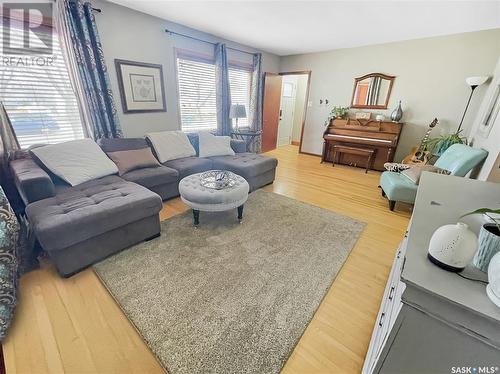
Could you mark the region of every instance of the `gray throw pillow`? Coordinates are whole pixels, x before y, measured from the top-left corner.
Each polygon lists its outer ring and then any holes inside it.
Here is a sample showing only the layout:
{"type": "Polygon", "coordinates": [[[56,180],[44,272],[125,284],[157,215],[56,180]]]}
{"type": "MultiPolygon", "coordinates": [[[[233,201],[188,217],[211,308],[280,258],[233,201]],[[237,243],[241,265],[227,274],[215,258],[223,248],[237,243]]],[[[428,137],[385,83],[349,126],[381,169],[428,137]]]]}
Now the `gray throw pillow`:
{"type": "Polygon", "coordinates": [[[418,185],[420,180],[421,174],[424,171],[435,173],[448,175],[452,173],[451,172],[447,170],[431,165],[425,165],[421,166],[413,166],[406,170],[404,170],[400,173],[418,185]]]}
{"type": "Polygon", "coordinates": [[[152,167],[157,167],[161,166],[157,160],[152,153],[150,148],[145,148],[141,149],[110,152],[106,153],[117,166],[119,171],[120,176],[128,172],[136,169],[152,167]]]}

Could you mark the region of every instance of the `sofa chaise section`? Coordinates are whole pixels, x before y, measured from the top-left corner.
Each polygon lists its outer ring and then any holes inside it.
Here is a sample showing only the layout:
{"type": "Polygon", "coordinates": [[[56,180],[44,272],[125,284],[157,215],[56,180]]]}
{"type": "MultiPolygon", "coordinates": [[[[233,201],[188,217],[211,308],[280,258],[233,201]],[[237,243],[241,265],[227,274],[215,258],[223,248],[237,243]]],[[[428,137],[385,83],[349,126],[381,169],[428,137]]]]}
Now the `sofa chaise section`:
{"type": "MultiPolygon", "coordinates": [[[[278,163],[277,159],[259,154],[251,153],[246,152],[246,142],[242,140],[231,139],[230,145],[236,155],[217,156],[206,158],[211,161],[210,169],[228,170],[245,178],[249,184],[250,192],[274,182],[275,176],[275,171],[278,163]]],[[[198,134],[192,133],[187,135],[196,152],[196,155],[199,155],[199,143],[198,134]]],[[[172,164],[168,166],[176,167],[172,164]]]]}
{"type": "Polygon", "coordinates": [[[52,197],[29,204],[26,209],[27,216],[40,244],[48,253],[62,276],[68,276],[110,255],[139,242],[160,235],[159,212],[162,207],[161,198],[155,193],[137,184],[123,180],[117,176],[108,176],[69,188],[52,197]]]}
{"type": "MultiPolygon", "coordinates": [[[[188,133],[187,136],[196,153],[196,156],[180,158],[164,162],[163,165],[169,168],[174,169],[179,173],[178,183],[183,178],[189,175],[214,169],[228,170],[244,177],[249,182],[251,192],[257,189],[273,182],[275,178],[275,170],[277,166],[277,159],[253,153],[246,152],[246,142],[242,140],[232,139],[230,141],[231,148],[236,154],[230,155],[210,157],[199,157],[199,139],[197,133],[188,133]]],[[[154,148],[151,144],[154,153],[154,148]]]]}
{"type": "Polygon", "coordinates": [[[221,156],[211,157],[213,164],[213,168],[227,170],[235,173],[245,178],[249,184],[251,192],[274,181],[275,177],[275,172],[277,165],[277,159],[253,153],[237,153],[233,156],[221,156]]]}

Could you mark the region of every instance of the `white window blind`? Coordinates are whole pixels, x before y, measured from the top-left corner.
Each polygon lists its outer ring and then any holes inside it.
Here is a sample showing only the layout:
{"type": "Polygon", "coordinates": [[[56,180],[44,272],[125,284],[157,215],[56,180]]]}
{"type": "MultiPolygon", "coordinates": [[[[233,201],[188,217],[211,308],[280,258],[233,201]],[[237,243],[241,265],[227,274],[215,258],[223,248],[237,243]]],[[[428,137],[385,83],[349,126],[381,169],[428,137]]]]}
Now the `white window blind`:
{"type": "Polygon", "coordinates": [[[215,83],[215,67],[214,63],[200,59],[191,58],[178,55],[177,60],[177,65],[179,100],[181,122],[182,130],[187,131],[212,130],[217,128],[216,92],[215,83]]]}
{"type": "MultiPolygon", "coordinates": [[[[217,127],[216,86],[215,67],[214,62],[207,58],[199,57],[188,52],[178,52],[177,59],[177,72],[181,125],[183,131],[215,130],[217,127]]],[[[248,117],[249,111],[249,103],[252,73],[249,68],[236,65],[230,65],[228,73],[230,82],[231,100],[232,104],[241,104],[245,105],[246,112],[248,117]]],[[[244,118],[238,120],[238,126],[243,127],[248,126],[248,118],[244,118]]]]}
{"type": "MultiPolygon", "coordinates": [[[[80,115],[76,98],[71,85],[56,33],[53,34],[53,54],[44,56],[54,58],[52,63],[41,63],[47,59],[39,59],[39,64],[28,63],[20,63],[18,58],[31,59],[31,55],[15,56],[4,55],[4,57],[15,57],[14,63],[7,64],[4,62],[0,68],[0,99],[3,103],[10,118],[21,147],[28,147],[37,143],[55,143],[83,138],[84,136],[80,115]]],[[[11,43],[22,46],[22,31],[16,27],[5,31],[10,33],[11,43]]],[[[0,25],[0,35],[4,35],[3,26],[0,25]]]]}
{"type": "Polygon", "coordinates": [[[230,85],[231,101],[232,104],[240,104],[245,105],[246,115],[247,113],[247,118],[242,118],[238,119],[238,127],[247,127],[248,124],[250,93],[252,73],[250,70],[239,67],[231,66],[228,69],[230,85]]]}

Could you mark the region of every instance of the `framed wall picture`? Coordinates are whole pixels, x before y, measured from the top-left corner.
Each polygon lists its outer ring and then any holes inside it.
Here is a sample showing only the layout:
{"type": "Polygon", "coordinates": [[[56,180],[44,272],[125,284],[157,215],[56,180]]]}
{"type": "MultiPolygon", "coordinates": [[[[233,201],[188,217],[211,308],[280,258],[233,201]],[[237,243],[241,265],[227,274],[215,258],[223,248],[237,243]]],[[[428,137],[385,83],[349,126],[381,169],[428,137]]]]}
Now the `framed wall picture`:
{"type": "Polygon", "coordinates": [[[124,113],[135,113],[162,112],[166,112],[166,104],[162,65],[146,63],[115,59],[115,64],[123,110],[124,113]]]}

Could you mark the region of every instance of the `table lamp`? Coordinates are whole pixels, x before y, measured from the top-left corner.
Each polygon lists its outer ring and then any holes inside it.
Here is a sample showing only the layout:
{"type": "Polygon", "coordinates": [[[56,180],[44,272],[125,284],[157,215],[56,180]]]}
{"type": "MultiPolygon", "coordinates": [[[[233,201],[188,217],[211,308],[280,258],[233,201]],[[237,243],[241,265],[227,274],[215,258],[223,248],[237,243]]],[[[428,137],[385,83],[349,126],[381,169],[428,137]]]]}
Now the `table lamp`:
{"type": "Polygon", "coordinates": [[[235,126],[235,130],[238,131],[238,119],[241,118],[247,118],[245,106],[246,105],[236,104],[231,105],[231,106],[229,115],[230,119],[236,119],[235,126]]]}

